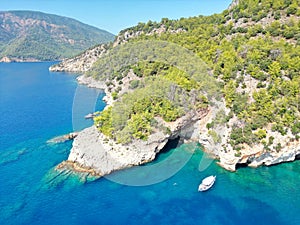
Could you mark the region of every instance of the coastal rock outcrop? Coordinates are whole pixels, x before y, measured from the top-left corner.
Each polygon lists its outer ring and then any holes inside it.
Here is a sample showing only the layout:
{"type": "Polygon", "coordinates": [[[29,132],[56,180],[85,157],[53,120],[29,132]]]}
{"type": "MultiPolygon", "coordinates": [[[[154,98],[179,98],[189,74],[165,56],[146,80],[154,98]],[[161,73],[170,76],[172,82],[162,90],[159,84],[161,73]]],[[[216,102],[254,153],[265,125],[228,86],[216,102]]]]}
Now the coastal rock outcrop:
{"type": "MultiPolygon", "coordinates": [[[[227,126],[221,124],[215,127],[214,129],[219,138],[217,142],[210,133],[207,124],[213,122],[215,118],[220,110],[229,113],[224,101],[222,102],[214,102],[212,106],[206,111],[199,112],[191,111],[173,123],[167,123],[157,118],[161,125],[169,128],[171,132],[168,135],[160,131],[152,134],[146,142],[139,140],[127,145],[118,144],[114,141],[109,139],[99,132],[94,126],[81,131],[75,139],[73,143],[73,147],[68,160],[60,164],[57,169],[70,169],[74,171],[81,172],[95,176],[102,176],[118,170],[152,161],[159,152],[166,144],[168,140],[177,138],[179,136],[186,140],[198,141],[203,147],[204,151],[208,152],[211,157],[219,159],[218,164],[227,170],[234,171],[241,165],[245,165],[253,167],[264,165],[268,166],[284,162],[293,161],[300,155],[300,143],[296,140],[291,143],[292,134],[284,137],[277,132],[268,131],[268,137],[272,136],[276,137],[271,149],[266,151],[263,145],[259,144],[252,147],[244,146],[243,150],[238,152],[231,147],[228,141],[233,125],[237,122],[237,118],[233,117],[229,122],[227,126]],[[280,143],[284,146],[279,150],[273,150],[280,143]]],[[[109,97],[106,96],[108,105],[112,105],[113,101],[106,85],[104,82],[95,80],[92,77],[80,76],[77,79],[79,83],[95,88],[99,88],[105,90],[109,97]]],[[[124,79],[123,85],[127,84],[124,79]]],[[[132,75],[132,71],[128,73],[132,75]]]]}
{"type": "Polygon", "coordinates": [[[206,116],[208,112],[206,109],[202,111],[192,111],[174,122],[168,124],[168,128],[172,131],[167,134],[162,131],[156,131],[150,135],[147,141],[137,140],[129,144],[124,145],[116,143],[113,139],[109,139],[99,132],[95,126],[89,127],[78,133],[78,136],[74,139],[72,148],[68,159],[57,166],[57,169],[71,169],[77,172],[84,172],[91,175],[100,177],[111,173],[115,171],[134,166],[143,164],[155,160],[156,154],[160,152],[170,139],[174,139],[178,137],[189,140],[193,139],[195,140],[199,139],[197,130],[195,126],[200,119],[206,116]]]}
{"type": "Polygon", "coordinates": [[[0,61],[1,62],[7,63],[16,62],[38,62],[39,60],[35,58],[25,58],[9,57],[5,56],[1,58],[0,61]]]}
{"type": "Polygon", "coordinates": [[[78,172],[89,172],[97,176],[103,176],[114,171],[145,163],[153,160],[157,152],[165,145],[166,141],[165,137],[160,133],[148,138],[150,139],[146,142],[137,142],[132,145],[128,146],[121,145],[116,143],[111,140],[107,140],[103,135],[99,133],[96,127],[92,126],[79,133],[78,137],[74,140],[72,148],[67,162],[74,164],[73,169],[78,172]]]}
{"type": "Polygon", "coordinates": [[[92,77],[87,77],[83,75],[76,77],[78,83],[84,85],[85,85],[91,88],[95,88],[105,90],[106,88],[105,82],[93,79],[92,77]]]}
{"type": "Polygon", "coordinates": [[[90,49],[89,49],[84,52],[73,58],[68,59],[64,60],[60,63],[54,65],[49,68],[49,71],[54,72],[62,72],[62,71],[66,72],[81,73],[85,72],[91,68],[91,67],[99,58],[100,57],[107,52],[106,44],[102,44],[90,49]]]}
{"type": "Polygon", "coordinates": [[[231,4],[229,5],[228,9],[230,10],[239,4],[239,0],[233,0],[231,4]]]}
{"type": "Polygon", "coordinates": [[[13,61],[8,57],[4,56],[6,57],[2,57],[0,60],[0,62],[2,62],[9,63],[13,61]]]}
{"type": "Polygon", "coordinates": [[[253,167],[257,167],[263,165],[269,166],[272,165],[278,164],[284,162],[290,162],[295,160],[300,154],[300,147],[299,142],[297,143],[293,143],[293,147],[285,148],[278,152],[264,152],[260,155],[252,159],[250,158],[249,166],[253,167]]]}
{"type": "MultiPolygon", "coordinates": [[[[245,149],[238,153],[233,150],[225,152],[220,150],[219,154],[219,158],[221,160],[217,163],[224,168],[230,171],[236,171],[240,165],[245,165],[256,168],[263,165],[268,166],[279,164],[285,162],[290,162],[296,160],[300,155],[300,142],[296,140],[288,143],[283,147],[279,150],[274,150],[272,149],[266,150],[262,144],[257,145],[250,148],[248,145],[245,149]]],[[[282,140],[284,139],[279,139],[282,140]]]]}
{"type": "Polygon", "coordinates": [[[73,133],[66,134],[61,136],[55,137],[47,141],[47,143],[60,143],[75,139],[77,137],[78,133],[79,132],[71,132],[73,133]]]}

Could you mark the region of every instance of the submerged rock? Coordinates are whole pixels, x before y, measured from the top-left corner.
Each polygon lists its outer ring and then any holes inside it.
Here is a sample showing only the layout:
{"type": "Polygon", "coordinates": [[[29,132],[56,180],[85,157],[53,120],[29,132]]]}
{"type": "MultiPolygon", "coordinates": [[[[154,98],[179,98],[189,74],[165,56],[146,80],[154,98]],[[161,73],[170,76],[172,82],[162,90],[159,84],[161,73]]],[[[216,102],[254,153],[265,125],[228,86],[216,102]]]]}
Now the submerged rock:
{"type": "Polygon", "coordinates": [[[73,133],[66,134],[61,136],[55,137],[47,141],[47,143],[61,143],[71,140],[73,140],[76,136],[77,138],[78,132],[71,132],[73,133]]]}

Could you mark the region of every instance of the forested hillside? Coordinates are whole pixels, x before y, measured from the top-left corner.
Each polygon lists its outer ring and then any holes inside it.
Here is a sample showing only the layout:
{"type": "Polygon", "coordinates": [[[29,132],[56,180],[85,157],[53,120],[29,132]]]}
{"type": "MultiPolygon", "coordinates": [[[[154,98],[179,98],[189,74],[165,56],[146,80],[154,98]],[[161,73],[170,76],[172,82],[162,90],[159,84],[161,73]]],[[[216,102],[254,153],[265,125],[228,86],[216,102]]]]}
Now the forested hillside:
{"type": "Polygon", "coordinates": [[[82,23],[73,19],[39,12],[27,11],[9,11],[7,12],[0,12],[0,61],[4,56],[7,61],[12,60],[20,61],[25,60],[56,60],[74,56],[84,50],[101,43],[105,43],[114,40],[114,35],[108,32],[82,23]]]}
{"type": "MultiPolygon", "coordinates": [[[[164,18],[160,23],[150,21],[122,31],[119,35],[119,42],[123,41],[132,43],[144,40],[160,40],[175,43],[192,51],[196,54],[208,65],[211,73],[218,81],[229,112],[222,111],[218,113],[218,118],[206,125],[215,142],[222,142],[223,151],[234,149],[238,157],[243,149],[259,144],[263,145],[264,151],[280,151],[285,143],[299,141],[300,126],[300,0],[240,0],[238,4],[220,14],[172,20],[164,18]],[[217,131],[217,126],[228,126],[230,134],[225,142],[217,131]],[[125,36],[133,36],[127,40],[125,36]]],[[[118,100],[115,106],[104,111],[95,121],[100,130],[109,136],[125,143],[136,138],[146,139],[150,132],[153,132],[156,123],[154,118],[161,117],[166,121],[173,121],[188,111],[186,107],[175,100],[180,98],[176,95],[172,99],[169,95],[168,87],[176,86],[180,96],[186,96],[185,102],[189,102],[196,108],[206,107],[208,103],[205,95],[199,95],[195,98],[191,98],[201,85],[197,80],[185,73],[169,65],[165,65],[157,62],[140,63],[124,68],[113,71],[112,76],[105,77],[100,72],[101,58],[87,74],[95,78],[105,80],[112,93],[113,97],[118,100]],[[130,88],[135,90],[130,94],[122,95],[122,81],[131,69],[138,78],[130,81],[130,88]],[[162,92],[160,99],[153,99],[149,90],[162,92]],[[126,113],[122,115],[124,106],[126,106],[126,113]],[[127,137],[121,139],[117,137],[127,137]]]]}

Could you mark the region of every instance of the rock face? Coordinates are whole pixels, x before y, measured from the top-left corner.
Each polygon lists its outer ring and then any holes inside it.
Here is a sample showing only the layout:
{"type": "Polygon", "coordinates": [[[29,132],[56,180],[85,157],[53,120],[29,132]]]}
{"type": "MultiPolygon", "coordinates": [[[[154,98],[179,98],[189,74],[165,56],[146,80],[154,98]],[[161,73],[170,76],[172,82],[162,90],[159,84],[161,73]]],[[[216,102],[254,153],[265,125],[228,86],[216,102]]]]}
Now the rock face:
{"type": "Polygon", "coordinates": [[[49,68],[50,71],[55,72],[65,71],[66,72],[80,73],[85,72],[89,69],[91,68],[91,67],[99,58],[100,57],[107,52],[106,46],[107,45],[103,44],[88,50],[77,56],[73,58],[67,59],[58,64],[54,65],[49,68]]]}
{"type": "Polygon", "coordinates": [[[283,148],[279,151],[267,151],[262,149],[263,146],[256,146],[252,151],[247,154],[243,154],[239,156],[235,156],[233,152],[222,153],[218,156],[220,156],[220,161],[218,164],[224,168],[230,171],[236,171],[239,165],[243,164],[255,168],[263,165],[267,166],[274,165],[285,162],[290,162],[296,160],[300,155],[300,145],[299,141],[294,141],[287,146],[283,148]]]}
{"type": "MultiPolygon", "coordinates": [[[[212,122],[219,110],[226,110],[225,102],[214,102],[213,106],[208,109],[199,112],[191,111],[171,124],[157,118],[157,120],[160,124],[170,129],[170,134],[166,134],[161,131],[158,131],[152,134],[147,141],[137,140],[130,144],[126,145],[117,144],[115,141],[109,139],[102,134],[98,132],[97,128],[93,126],[82,131],[75,137],[71,151],[68,160],[58,165],[57,169],[66,169],[88,174],[99,177],[113,172],[119,170],[137,165],[140,165],[152,161],[169,140],[179,137],[185,140],[194,141],[198,141],[211,156],[219,159],[218,164],[227,170],[234,171],[241,165],[247,165],[251,167],[257,167],[263,165],[267,166],[289,161],[293,161],[300,156],[300,144],[297,140],[290,142],[288,137],[280,136],[279,132],[274,132],[267,135],[276,137],[273,145],[275,146],[280,142],[284,147],[278,151],[272,150],[266,151],[261,144],[251,147],[245,147],[239,154],[229,146],[226,146],[229,135],[231,131],[231,126],[219,126],[215,129],[220,137],[220,141],[215,142],[209,133],[206,124],[212,122]]],[[[78,82],[95,88],[99,88],[107,90],[104,83],[97,81],[90,77],[79,76],[78,82]]],[[[109,100],[108,105],[113,104],[109,100]]]]}
{"type": "Polygon", "coordinates": [[[149,162],[155,159],[157,153],[165,146],[169,139],[174,139],[180,136],[181,138],[190,140],[192,139],[196,140],[200,137],[197,136],[198,132],[195,126],[196,122],[207,115],[207,110],[197,112],[192,111],[174,122],[169,124],[170,134],[166,134],[161,131],[156,132],[150,135],[147,141],[137,140],[127,145],[123,145],[119,144],[114,141],[107,138],[102,134],[98,132],[97,128],[94,126],[87,128],[80,132],[76,138],[74,139],[73,146],[67,161],[57,166],[58,169],[71,169],[79,172],[83,172],[97,176],[103,176],[111,173],[115,171],[149,162]]]}
{"type": "Polygon", "coordinates": [[[290,162],[295,160],[300,154],[300,146],[299,142],[295,142],[290,146],[286,147],[282,149],[278,152],[262,152],[262,154],[257,156],[253,158],[249,157],[249,166],[256,167],[263,165],[269,166],[272,165],[278,164],[284,162],[290,162]]]}
{"type": "Polygon", "coordinates": [[[177,33],[186,32],[184,29],[180,28],[175,30],[173,29],[167,29],[165,25],[163,24],[161,24],[161,26],[157,28],[153,28],[153,29],[145,33],[144,31],[138,31],[126,30],[120,33],[117,37],[113,44],[114,47],[127,42],[131,39],[135,38],[143,34],[148,35],[146,36],[156,35],[160,35],[167,32],[170,33],[177,33]]]}
{"type": "Polygon", "coordinates": [[[0,63],[1,62],[9,63],[13,61],[11,59],[7,57],[4,57],[0,59],[0,63]]]}
{"type": "Polygon", "coordinates": [[[233,0],[229,7],[227,8],[230,10],[239,4],[239,0],[233,0]]]}
{"type": "Polygon", "coordinates": [[[79,133],[78,137],[74,140],[72,149],[67,161],[76,164],[80,171],[93,171],[94,175],[103,176],[112,172],[118,170],[130,167],[134,165],[139,165],[153,160],[157,152],[165,145],[166,141],[164,135],[158,134],[149,138],[148,142],[138,142],[133,145],[125,146],[117,144],[110,140],[110,141],[105,142],[105,137],[99,133],[96,127],[94,126],[86,129],[79,133]]]}
{"type": "Polygon", "coordinates": [[[1,62],[9,63],[14,62],[36,62],[40,61],[34,58],[25,58],[9,57],[5,56],[1,58],[0,61],[1,62]]]}
{"type": "Polygon", "coordinates": [[[75,139],[77,137],[78,133],[76,132],[71,132],[73,133],[66,134],[61,136],[55,137],[47,141],[47,143],[60,143],[75,139]]]}
{"type": "Polygon", "coordinates": [[[101,89],[105,90],[106,86],[104,82],[96,80],[91,77],[87,77],[83,75],[78,77],[77,76],[77,80],[79,84],[82,84],[88,86],[88,87],[93,88],[101,89]]]}

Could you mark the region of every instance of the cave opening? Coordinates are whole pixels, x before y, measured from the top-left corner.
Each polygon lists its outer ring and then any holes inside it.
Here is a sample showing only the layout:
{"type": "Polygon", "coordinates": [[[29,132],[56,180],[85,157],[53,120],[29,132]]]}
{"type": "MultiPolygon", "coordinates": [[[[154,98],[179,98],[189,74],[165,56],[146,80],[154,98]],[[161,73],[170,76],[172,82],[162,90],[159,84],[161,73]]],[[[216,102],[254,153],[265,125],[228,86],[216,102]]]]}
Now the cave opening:
{"type": "Polygon", "coordinates": [[[178,137],[173,139],[169,139],[165,146],[161,149],[159,153],[158,153],[153,161],[154,164],[156,162],[162,160],[167,157],[168,157],[169,153],[174,150],[174,149],[178,147],[183,143],[182,139],[178,136],[178,137]]]}
{"type": "Polygon", "coordinates": [[[166,153],[170,151],[175,148],[179,147],[183,142],[180,137],[179,135],[177,138],[173,139],[169,139],[165,146],[163,148],[159,153],[166,153]]]}
{"type": "Polygon", "coordinates": [[[248,162],[244,163],[237,163],[235,167],[236,170],[241,169],[239,168],[244,168],[248,167],[248,162]]]}
{"type": "Polygon", "coordinates": [[[295,156],[295,160],[300,160],[300,154],[298,154],[295,156]]]}

